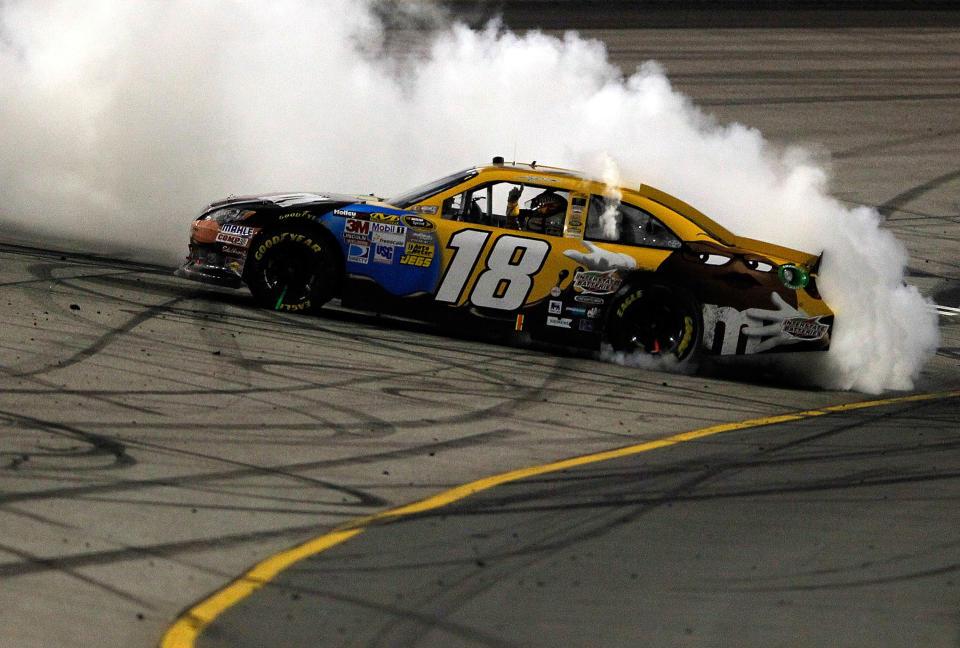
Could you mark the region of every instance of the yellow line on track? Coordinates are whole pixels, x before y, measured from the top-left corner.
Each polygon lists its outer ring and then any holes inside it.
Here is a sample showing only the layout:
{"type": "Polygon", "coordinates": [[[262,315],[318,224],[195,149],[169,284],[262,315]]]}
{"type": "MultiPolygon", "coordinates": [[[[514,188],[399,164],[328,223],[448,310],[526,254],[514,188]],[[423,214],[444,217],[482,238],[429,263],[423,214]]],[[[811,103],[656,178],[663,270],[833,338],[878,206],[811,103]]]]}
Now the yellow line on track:
{"type": "Polygon", "coordinates": [[[731,423],[721,424],[644,443],[520,469],[481,479],[459,486],[423,500],[376,514],[354,519],[320,537],[265,559],[239,578],[182,614],[168,630],[160,643],[160,648],[193,648],[196,639],[205,627],[225,611],[263,586],[292,564],[349,540],[371,526],[398,518],[442,507],[471,495],[509,482],[584,465],[636,454],[726,432],[797,420],[851,410],[894,404],[959,397],[959,391],[923,394],[852,403],[731,423]]]}

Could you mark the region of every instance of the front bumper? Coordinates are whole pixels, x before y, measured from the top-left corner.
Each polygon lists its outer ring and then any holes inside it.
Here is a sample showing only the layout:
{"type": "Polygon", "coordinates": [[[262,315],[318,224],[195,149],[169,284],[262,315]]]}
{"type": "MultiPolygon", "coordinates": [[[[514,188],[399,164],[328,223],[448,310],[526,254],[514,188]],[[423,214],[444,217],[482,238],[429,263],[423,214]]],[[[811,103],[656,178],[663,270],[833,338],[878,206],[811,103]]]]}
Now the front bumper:
{"type": "Polygon", "coordinates": [[[178,277],[210,284],[233,288],[239,288],[243,286],[242,274],[243,266],[242,259],[226,256],[219,250],[219,246],[196,244],[191,244],[190,253],[185,263],[173,274],[178,277]]]}

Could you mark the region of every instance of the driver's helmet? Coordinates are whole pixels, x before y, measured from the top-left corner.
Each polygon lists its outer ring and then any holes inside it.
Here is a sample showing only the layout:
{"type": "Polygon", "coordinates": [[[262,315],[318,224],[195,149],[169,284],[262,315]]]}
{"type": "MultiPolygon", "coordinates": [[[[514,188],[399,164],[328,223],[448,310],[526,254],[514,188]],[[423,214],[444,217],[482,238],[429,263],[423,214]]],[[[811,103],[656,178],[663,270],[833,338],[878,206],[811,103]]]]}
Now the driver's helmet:
{"type": "Polygon", "coordinates": [[[537,212],[541,217],[548,217],[566,213],[567,203],[566,199],[551,190],[547,190],[532,199],[529,204],[531,209],[537,212]]]}

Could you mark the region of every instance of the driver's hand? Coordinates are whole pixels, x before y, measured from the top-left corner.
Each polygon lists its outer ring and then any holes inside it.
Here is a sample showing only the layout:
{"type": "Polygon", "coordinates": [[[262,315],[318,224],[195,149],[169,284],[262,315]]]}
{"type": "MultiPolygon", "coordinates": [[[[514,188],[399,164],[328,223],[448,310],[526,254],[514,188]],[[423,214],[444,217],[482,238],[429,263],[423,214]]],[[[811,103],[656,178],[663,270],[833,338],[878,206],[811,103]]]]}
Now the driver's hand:
{"type": "Polygon", "coordinates": [[[512,203],[516,203],[519,199],[522,193],[522,186],[517,186],[510,190],[508,197],[508,202],[512,203]]]}

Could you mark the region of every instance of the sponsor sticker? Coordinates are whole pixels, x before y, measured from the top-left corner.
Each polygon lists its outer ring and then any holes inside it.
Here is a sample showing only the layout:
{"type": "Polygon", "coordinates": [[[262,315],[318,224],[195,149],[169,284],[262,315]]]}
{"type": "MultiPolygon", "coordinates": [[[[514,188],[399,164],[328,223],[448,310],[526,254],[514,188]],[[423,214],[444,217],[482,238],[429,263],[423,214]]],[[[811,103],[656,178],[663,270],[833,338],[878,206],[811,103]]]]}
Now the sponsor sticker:
{"type": "Polygon", "coordinates": [[[550,291],[551,296],[554,297],[558,297],[561,295],[561,291],[559,287],[557,286],[553,286],[550,291]]]}
{"type": "Polygon", "coordinates": [[[600,307],[592,307],[587,309],[585,314],[587,318],[594,319],[598,318],[600,315],[600,307]]]}
{"type": "Polygon", "coordinates": [[[570,329],[573,321],[571,318],[565,318],[553,316],[547,316],[547,325],[549,326],[570,329]]]}
{"type": "Polygon", "coordinates": [[[254,228],[235,224],[226,224],[221,226],[219,231],[215,239],[216,242],[224,243],[230,245],[246,248],[255,230],[254,228]]]}
{"type": "Polygon", "coordinates": [[[396,224],[400,224],[400,217],[395,214],[386,214],[377,212],[375,213],[369,213],[369,220],[380,223],[396,224]]]}
{"type": "Polygon", "coordinates": [[[366,243],[361,243],[350,243],[348,250],[348,262],[367,264],[369,260],[369,254],[370,246],[366,243]]]}
{"type": "Polygon", "coordinates": [[[236,275],[240,276],[242,275],[245,262],[245,258],[236,258],[230,257],[225,260],[225,265],[226,269],[236,275]]]}
{"type": "Polygon", "coordinates": [[[215,241],[218,242],[233,246],[242,247],[246,247],[249,245],[250,237],[225,233],[221,231],[217,235],[215,241]]]}
{"type": "Polygon", "coordinates": [[[562,302],[554,300],[549,301],[548,310],[549,314],[558,315],[562,313],[562,309],[563,307],[562,302]]]}
{"type": "Polygon", "coordinates": [[[409,255],[418,255],[433,258],[435,249],[433,245],[415,242],[407,242],[405,246],[405,253],[409,255]]]}
{"type": "Polygon", "coordinates": [[[795,338],[806,340],[815,340],[823,338],[829,330],[829,326],[820,322],[820,317],[814,318],[795,318],[784,320],[781,326],[782,332],[795,338]]]}
{"type": "Polygon", "coordinates": [[[236,224],[225,224],[220,226],[220,232],[250,237],[254,232],[254,228],[236,224]]]}
{"type": "Polygon", "coordinates": [[[432,222],[419,216],[413,215],[404,215],[401,220],[408,226],[414,229],[425,231],[433,230],[435,227],[432,222]]]}
{"type": "Polygon", "coordinates": [[[374,246],[374,262],[389,264],[393,263],[395,252],[395,248],[389,245],[375,244],[374,246]]]}
{"type": "Polygon", "coordinates": [[[429,267],[432,261],[433,257],[429,257],[417,255],[402,255],[400,259],[400,264],[418,267],[429,267]]]}
{"type": "Polygon", "coordinates": [[[586,307],[571,306],[566,307],[566,312],[572,315],[581,316],[585,316],[587,311],[586,307]]]}
{"type": "Polygon", "coordinates": [[[421,205],[411,208],[416,212],[429,215],[435,215],[438,211],[438,207],[434,205],[421,205]]]}
{"type": "Polygon", "coordinates": [[[435,240],[435,234],[428,232],[423,232],[415,230],[411,228],[407,228],[406,237],[407,243],[414,243],[433,244],[435,240]]]}
{"type": "Polygon", "coordinates": [[[334,209],[332,213],[337,216],[342,216],[350,218],[356,218],[361,215],[352,210],[343,209],[339,209],[334,209]]]}
{"type": "Polygon", "coordinates": [[[575,290],[589,295],[595,295],[612,294],[621,286],[622,281],[617,275],[617,270],[610,270],[608,271],[583,271],[577,272],[574,278],[573,283],[575,290]]]}
{"type": "Polygon", "coordinates": [[[599,305],[604,303],[604,301],[601,297],[597,297],[592,295],[575,295],[574,300],[580,303],[590,304],[594,304],[599,305]]]}
{"type": "Polygon", "coordinates": [[[371,222],[352,218],[346,220],[344,228],[343,237],[344,241],[365,241],[369,239],[370,229],[371,222]]]}
{"type": "Polygon", "coordinates": [[[372,242],[380,244],[394,246],[401,246],[405,245],[405,236],[406,228],[399,225],[383,223],[371,222],[372,242]]]}
{"type": "Polygon", "coordinates": [[[578,326],[579,330],[582,331],[589,332],[594,331],[595,322],[591,320],[587,319],[585,320],[580,320],[578,326]]]}

